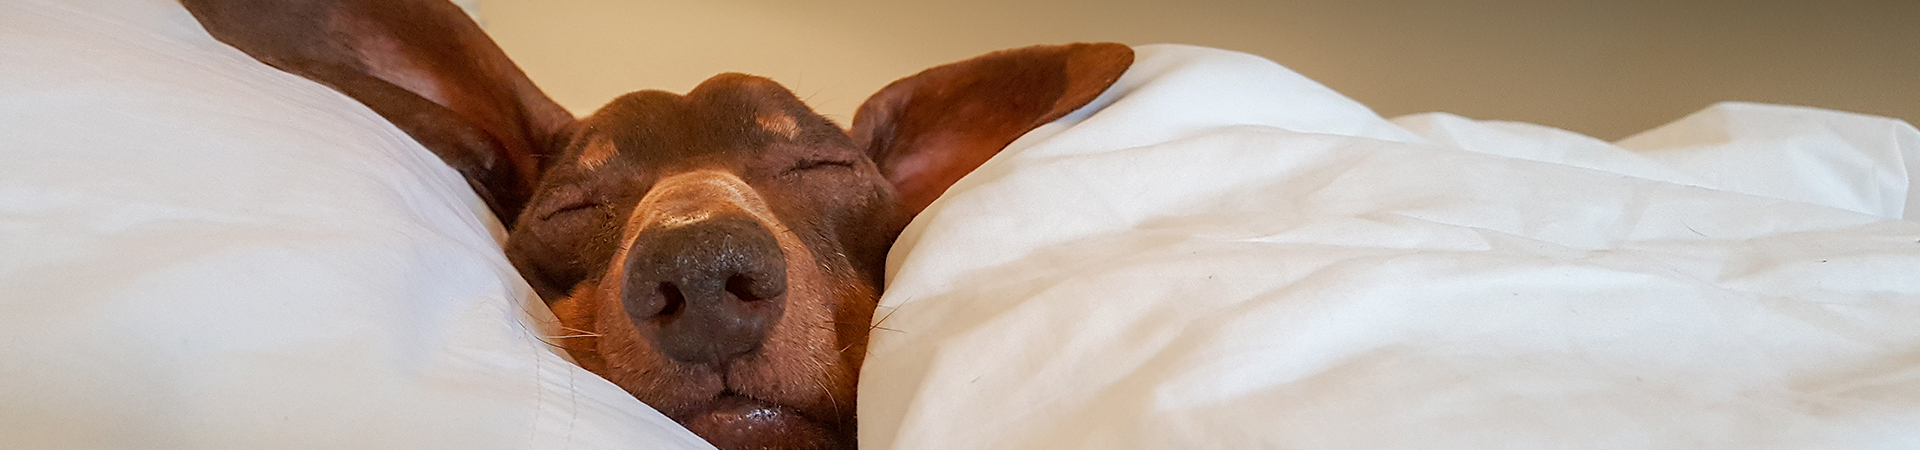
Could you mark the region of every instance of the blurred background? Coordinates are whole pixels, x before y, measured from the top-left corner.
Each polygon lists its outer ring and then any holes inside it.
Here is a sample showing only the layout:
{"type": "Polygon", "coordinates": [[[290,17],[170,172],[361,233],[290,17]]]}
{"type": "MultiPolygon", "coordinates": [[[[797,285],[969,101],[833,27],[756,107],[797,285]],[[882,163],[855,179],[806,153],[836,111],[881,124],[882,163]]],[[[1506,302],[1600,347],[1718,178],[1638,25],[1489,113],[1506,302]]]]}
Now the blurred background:
{"type": "Polygon", "coordinates": [[[499,44],[545,91],[577,115],[585,115],[617,95],[642,88],[684,92],[716,72],[744,72],[773,77],[843,126],[866,96],[887,83],[929,67],[1008,47],[1081,41],[1196,44],[1260,54],[1315,79],[1389,116],[1443,110],[1473,118],[1538,123],[1613,140],[1662,124],[1719,101],[1738,100],[1812,106],[1894,117],[1920,124],[1920,0],[1701,0],[1547,1],[1525,0],[1394,1],[1333,0],[1025,1],[712,0],[667,2],[639,0],[477,0],[484,25],[499,44]]]}

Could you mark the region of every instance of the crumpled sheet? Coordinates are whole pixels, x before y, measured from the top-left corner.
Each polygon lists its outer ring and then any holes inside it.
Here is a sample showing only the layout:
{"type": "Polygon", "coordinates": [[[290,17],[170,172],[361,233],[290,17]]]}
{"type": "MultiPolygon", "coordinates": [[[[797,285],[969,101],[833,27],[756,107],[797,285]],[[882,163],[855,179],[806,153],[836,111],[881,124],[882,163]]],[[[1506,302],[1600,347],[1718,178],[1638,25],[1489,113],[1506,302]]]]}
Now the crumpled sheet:
{"type": "Polygon", "coordinates": [[[498,224],[458,174],[372,111],[320,85],[273,69],[209,37],[180,5],[168,0],[12,0],[0,3],[0,449],[405,449],[712,448],[610,383],[573,365],[543,340],[552,317],[501,254],[498,224]]]}
{"type": "Polygon", "coordinates": [[[1541,126],[1425,114],[1386,120],[1347,98],[1269,61],[1233,52],[1181,46],[1142,46],[1133,70],[1093,105],[1028,135],[952,188],[910,226],[895,247],[860,392],[861,446],[868,449],[1095,448],[1483,449],[1920,448],[1920,224],[1912,221],[1919,210],[1920,132],[1897,120],[1796,107],[1727,102],[1615,144],[1541,126]]]}

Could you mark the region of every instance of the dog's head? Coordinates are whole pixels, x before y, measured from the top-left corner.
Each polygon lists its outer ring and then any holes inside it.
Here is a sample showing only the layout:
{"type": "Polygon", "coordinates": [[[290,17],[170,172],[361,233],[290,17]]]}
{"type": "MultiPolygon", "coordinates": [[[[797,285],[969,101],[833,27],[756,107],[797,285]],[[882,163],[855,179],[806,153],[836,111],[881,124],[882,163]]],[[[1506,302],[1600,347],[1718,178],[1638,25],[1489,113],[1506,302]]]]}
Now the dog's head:
{"type": "Polygon", "coordinates": [[[736,74],[718,75],[683,96],[653,90],[627,94],[578,121],[540,92],[470,19],[444,0],[302,0],[296,1],[182,0],[212,35],[269,64],[327,85],[371,107],[461,172],[511,230],[506,254],[552,308],[566,332],[551,338],[587,369],[600,374],[721,448],[844,448],[853,446],[855,385],[882,281],[887,250],[907,222],[952,184],[1017,138],[1092,101],[1132,65],[1132,49],[1115,43],[1017,48],[937,67],[890,84],[861,106],[849,131],[822,117],[783,87],[765,78],[736,74]]]}
{"type": "Polygon", "coordinates": [[[763,78],[737,74],[718,75],[682,96],[650,90],[621,96],[579,123],[569,144],[549,166],[512,231],[507,253],[576,337],[559,340],[578,361],[720,447],[831,448],[852,446],[855,385],[882,280],[887,250],[909,219],[955,181],[1022,134],[1088,103],[1131,63],[1131,50],[1116,44],[1025,47],[933,69],[895,83],[870,99],[860,110],[851,134],[813,111],[782,86],[763,78]]]}

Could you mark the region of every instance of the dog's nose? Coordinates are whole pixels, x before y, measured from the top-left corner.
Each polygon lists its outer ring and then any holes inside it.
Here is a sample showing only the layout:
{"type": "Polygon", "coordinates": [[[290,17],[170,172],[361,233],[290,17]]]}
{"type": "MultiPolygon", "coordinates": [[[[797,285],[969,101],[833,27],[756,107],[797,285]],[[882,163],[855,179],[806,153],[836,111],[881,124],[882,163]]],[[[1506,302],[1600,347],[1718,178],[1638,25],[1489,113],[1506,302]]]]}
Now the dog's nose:
{"type": "Polygon", "coordinates": [[[697,221],[672,221],[656,224],[638,233],[628,253],[623,301],[625,309],[642,333],[650,336],[662,354],[679,361],[698,364],[718,364],[759,350],[769,331],[782,314],[786,289],[786,261],[777,240],[767,228],[743,212],[717,213],[697,221]]]}

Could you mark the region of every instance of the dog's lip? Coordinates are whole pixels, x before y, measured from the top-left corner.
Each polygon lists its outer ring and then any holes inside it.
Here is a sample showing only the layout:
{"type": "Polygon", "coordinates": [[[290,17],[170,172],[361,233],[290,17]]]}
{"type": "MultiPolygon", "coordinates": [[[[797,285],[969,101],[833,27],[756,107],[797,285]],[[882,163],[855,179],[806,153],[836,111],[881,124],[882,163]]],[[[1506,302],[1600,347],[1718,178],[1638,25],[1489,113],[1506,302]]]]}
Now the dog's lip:
{"type": "Polygon", "coordinates": [[[681,415],[679,422],[686,422],[706,417],[714,417],[729,420],[758,420],[775,419],[776,414],[780,420],[797,419],[812,423],[818,422],[801,413],[797,409],[774,402],[731,392],[725,392],[684,411],[681,415]]]}
{"type": "Polygon", "coordinates": [[[738,448],[834,448],[831,429],[822,423],[811,419],[793,408],[743,395],[724,393],[674,419],[683,426],[721,449],[738,448]]]}

